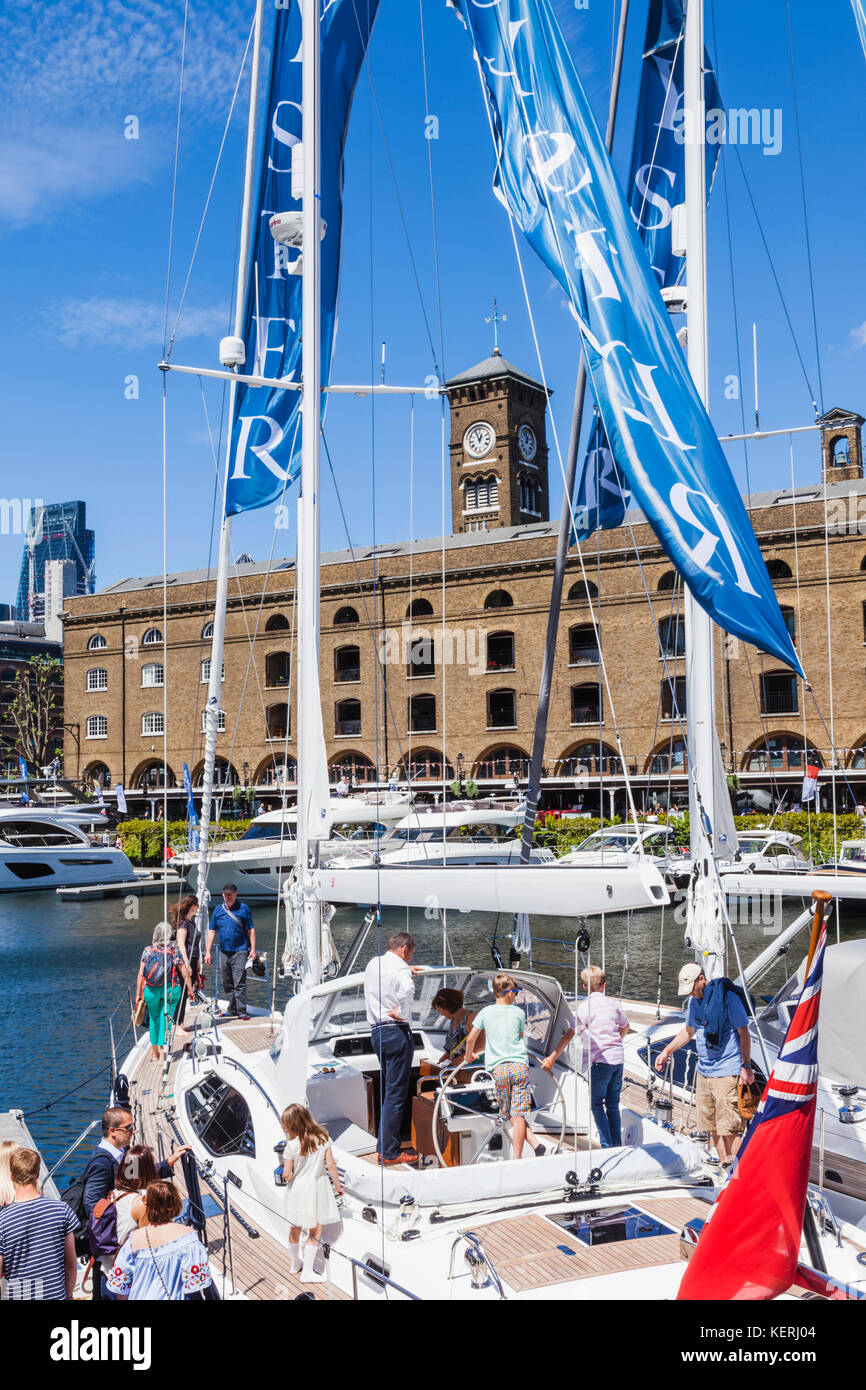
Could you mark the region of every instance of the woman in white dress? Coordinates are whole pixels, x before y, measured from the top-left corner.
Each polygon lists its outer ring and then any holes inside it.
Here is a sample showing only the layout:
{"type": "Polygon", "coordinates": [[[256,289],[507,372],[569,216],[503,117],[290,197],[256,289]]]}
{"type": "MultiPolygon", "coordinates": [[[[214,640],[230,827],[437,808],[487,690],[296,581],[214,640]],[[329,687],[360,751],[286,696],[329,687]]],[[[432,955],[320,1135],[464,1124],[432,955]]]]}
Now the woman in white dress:
{"type": "Polygon", "coordinates": [[[341,1196],[343,1191],[327,1132],[317,1123],[309,1110],[298,1104],[291,1104],[284,1111],[280,1120],[287,1138],[284,1150],[283,1176],[288,1188],[285,1205],[285,1215],[290,1224],[289,1241],[290,1273],[301,1273],[301,1283],[322,1282],[323,1275],[315,1266],[323,1226],[341,1221],[334,1194],[341,1196]],[[302,1266],[300,1256],[300,1242],[302,1229],[308,1233],[302,1266]]]}

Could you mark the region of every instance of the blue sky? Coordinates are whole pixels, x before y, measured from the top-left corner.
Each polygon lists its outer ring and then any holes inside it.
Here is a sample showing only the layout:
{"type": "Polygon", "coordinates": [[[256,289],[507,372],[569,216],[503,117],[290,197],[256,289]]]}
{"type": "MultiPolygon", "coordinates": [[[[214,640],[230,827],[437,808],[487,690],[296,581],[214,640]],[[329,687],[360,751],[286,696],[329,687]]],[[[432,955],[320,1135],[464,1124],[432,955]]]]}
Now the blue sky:
{"type": "MultiPolygon", "coordinates": [[[[175,0],[95,0],[88,4],[6,2],[0,20],[4,64],[0,94],[6,117],[0,139],[0,236],[3,253],[3,317],[8,345],[3,414],[3,494],[57,500],[84,497],[96,535],[97,585],[162,569],[162,393],[159,375],[183,4],[175,0]],[[137,116],[139,139],[124,139],[128,116],[137,116]],[[124,398],[129,376],[139,379],[139,399],[124,398]]],[[[334,381],[378,379],[381,340],[388,343],[388,378],[395,382],[422,382],[434,368],[389,165],[393,166],[428,319],[439,345],[418,0],[383,0],[369,61],[387,141],[387,156],[366,73],[359,83],[346,162],[344,257],[334,381]]],[[[822,6],[790,0],[824,402],[866,411],[866,313],[863,58],[848,0],[822,6]]],[[[453,375],[489,354],[493,295],[508,316],[500,340],[506,357],[538,376],[539,364],[507,219],[492,195],[490,138],[468,40],[443,0],[423,0],[430,107],[439,120],[439,139],[429,143],[434,172],[445,371],[453,375]]],[[[783,139],[778,156],[747,145],[740,151],[813,389],[818,387],[784,0],[715,0],[718,74],[726,105],[781,109],[783,139]]],[[[710,205],[710,411],[720,435],[740,429],[740,401],[725,399],[725,380],[738,371],[726,222],[730,218],[747,428],[752,420],[751,323],[758,325],[762,427],[810,424],[812,406],[735,157],[726,150],[728,207],[719,173],[710,205]]],[[[418,399],[415,411],[414,521],[410,516],[409,407],[404,398],[375,402],[332,398],[326,431],[353,543],[439,534],[442,510],[439,405],[418,399]]],[[[252,0],[191,1],[169,323],[174,322],[252,15],[252,0]]],[[[179,325],[174,360],[212,366],[231,313],[244,136],[242,111],[230,128],[179,325]]],[[[201,390],[193,379],[174,377],[168,387],[169,568],[197,568],[209,554],[214,473],[201,390]]],[[[577,329],[546,269],[520,248],[558,436],[565,446],[578,358],[577,329]]],[[[607,111],[613,0],[591,0],[585,9],[557,0],[585,87],[600,117],[607,111]]],[[[628,164],[646,5],[633,0],[615,160],[621,173],[628,164]]],[[[788,440],[751,446],[748,459],[752,489],[788,484],[788,440]]],[[[272,542],[273,511],[267,508],[235,522],[235,549],[265,559],[272,542]]],[[[14,601],[22,538],[0,534],[0,601],[14,601]]],[[[797,482],[818,477],[817,437],[805,435],[794,443],[797,482]]],[[[324,487],[323,545],[341,547],[346,539],[332,489],[324,487]]],[[[203,392],[212,429],[219,430],[222,388],[210,383],[203,392]]],[[[743,453],[728,449],[736,477],[745,484],[743,453]]],[[[559,510],[558,461],[551,451],[554,512],[559,510]]],[[[275,553],[292,553],[294,537],[280,531],[275,553]]]]}

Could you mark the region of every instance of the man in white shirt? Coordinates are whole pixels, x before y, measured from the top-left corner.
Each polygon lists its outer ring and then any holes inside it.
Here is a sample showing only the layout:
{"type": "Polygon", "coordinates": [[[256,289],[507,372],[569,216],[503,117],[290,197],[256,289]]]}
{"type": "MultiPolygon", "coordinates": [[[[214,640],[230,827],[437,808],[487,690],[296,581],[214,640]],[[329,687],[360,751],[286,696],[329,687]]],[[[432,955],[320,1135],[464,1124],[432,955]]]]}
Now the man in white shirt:
{"type": "Polygon", "coordinates": [[[409,1093],[413,1052],[411,1011],[415,988],[413,977],[419,970],[410,968],[416,942],[407,932],[398,932],[390,937],[386,954],[371,959],[366,968],[364,982],[366,1011],[371,1030],[373,1048],[380,1062],[380,1120],[377,1146],[380,1164],[388,1166],[417,1160],[417,1152],[401,1148],[402,1116],[409,1093]]]}

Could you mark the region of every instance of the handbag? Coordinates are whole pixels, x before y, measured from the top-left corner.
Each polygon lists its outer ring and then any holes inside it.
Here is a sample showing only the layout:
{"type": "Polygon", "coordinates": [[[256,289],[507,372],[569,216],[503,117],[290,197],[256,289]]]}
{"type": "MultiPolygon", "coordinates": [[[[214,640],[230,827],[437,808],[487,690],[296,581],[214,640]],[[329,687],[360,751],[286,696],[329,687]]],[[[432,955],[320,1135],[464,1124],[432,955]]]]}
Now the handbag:
{"type": "Polygon", "coordinates": [[[142,994],[136,1002],[133,1015],[133,1022],[136,1027],[141,1027],[146,1021],[148,1014],[146,1002],[142,994]]]}
{"type": "Polygon", "coordinates": [[[740,1117],[749,1122],[756,1113],[763,1091],[763,1086],[757,1081],[748,1084],[738,1081],[737,1090],[737,1105],[740,1117]]]}

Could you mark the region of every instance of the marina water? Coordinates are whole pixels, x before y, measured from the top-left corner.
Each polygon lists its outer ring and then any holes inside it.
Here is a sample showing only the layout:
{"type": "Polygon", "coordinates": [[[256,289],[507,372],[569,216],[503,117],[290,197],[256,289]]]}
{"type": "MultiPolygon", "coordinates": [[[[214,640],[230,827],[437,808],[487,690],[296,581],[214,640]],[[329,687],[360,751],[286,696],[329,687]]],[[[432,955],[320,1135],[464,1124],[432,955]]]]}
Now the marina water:
{"type": "MultiPolygon", "coordinates": [[[[0,896],[0,1110],[19,1109],[50,1167],[106,1104],[111,1082],[111,1019],[119,1063],[131,1045],[130,1009],[141,952],[163,914],[163,897],[61,903],[52,892],[0,896]],[[126,911],[137,911],[138,918],[126,919],[126,911]]],[[[661,964],[661,1002],[674,1005],[677,970],[692,955],[683,946],[683,927],[675,907],[664,910],[610,916],[588,920],[591,960],[606,967],[609,993],[656,1001],[661,964]]],[[[438,916],[428,917],[421,911],[383,910],[381,928],[372,927],[359,960],[359,967],[398,930],[410,930],[418,941],[416,964],[490,967],[491,941],[495,940],[507,968],[512,925],[507,915],[447,913],[447,934],[438,916]]],[[[534,969],[557,976],[567,991],[574,989],[574,943],[578,918],[535,917],[532,922],[534,969]]],[[[736,929],[742,961],[749,963],[801,909],[798,902],[787,901],[778,917],[765,910],[764,921],[742,920],[736,929]]],[[[773,993],[800,962],[808,939],[805,932],[758,986],[761,996],[773,993]]],[[[276,904],[252,904],[258,948],[274,959],[276,904]]],[[[338,952],[344,952],[364,918],[362,909],[343,909],[333,918],[332,931],[338,952]]],[[[97,1129],[58,1174],[61,1186],[80,1170],[83,1153],[100,1137],[97,1129]]],[[[844,914],[840,939],[864,935],[866,924],[844,914]]],[[[249,980],[248,1003],[265,1006],[268,995],[263,981],[249,980]]],[[[281,1008],[291,991],[289,980],[276,980],[276,1006],[281,1008]]],[[[736,964],[729,959],[728,974],[736,975],[736,964]]],[[[832,924],[829,940],[836,940],[836,924],[832,924]]],[[[207,974],[210,994],[214,968],[207,974]]]]}

